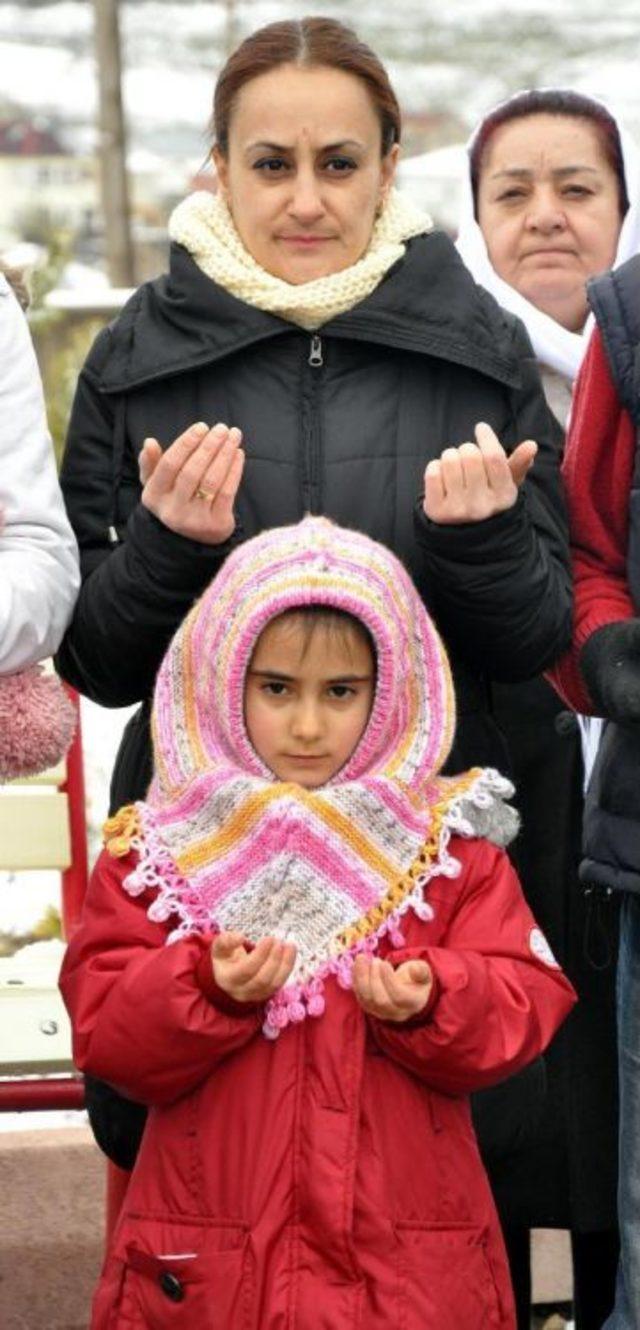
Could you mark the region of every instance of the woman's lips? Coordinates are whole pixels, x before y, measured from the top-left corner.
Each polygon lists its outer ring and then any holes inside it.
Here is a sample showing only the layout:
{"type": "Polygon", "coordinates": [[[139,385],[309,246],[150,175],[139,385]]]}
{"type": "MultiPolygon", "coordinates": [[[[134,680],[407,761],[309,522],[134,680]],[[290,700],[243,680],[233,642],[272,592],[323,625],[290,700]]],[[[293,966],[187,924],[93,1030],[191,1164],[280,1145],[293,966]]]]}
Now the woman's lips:
{"type": "Polygon", "coordinates": [[[533,259],[540,261],[545,259],[556,260],[559,258],[577,258],[576,252],[572,249],[556,247],[557,248],[544,248],[528,251],[523,255],[523,259],[533,259]]]}
{"type": "Polygon", "coordinates": [[[297,247],[304,248],[313,248],[329,241],[333,237],[325,236],[285,235],[280,237],[280,240],[287,244],[297,247]]]}

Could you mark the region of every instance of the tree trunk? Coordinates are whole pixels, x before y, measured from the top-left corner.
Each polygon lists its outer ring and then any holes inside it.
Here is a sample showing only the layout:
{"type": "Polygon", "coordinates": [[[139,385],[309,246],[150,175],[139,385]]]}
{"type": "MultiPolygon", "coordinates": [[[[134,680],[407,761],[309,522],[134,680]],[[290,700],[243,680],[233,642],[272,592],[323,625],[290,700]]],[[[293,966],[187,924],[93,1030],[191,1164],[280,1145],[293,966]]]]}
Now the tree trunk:
{"type": "Polygon", "coordinates": [[[128,186],[126,166],[126,135],[122,102],[120,42],[118,0],[94,0],[95,22],[95,41],[99,89],[99,149],[102,203],[105,231],[107,266],[112,286],[131,286],[135,284],[134,258],[131,235],[128,186]]]}

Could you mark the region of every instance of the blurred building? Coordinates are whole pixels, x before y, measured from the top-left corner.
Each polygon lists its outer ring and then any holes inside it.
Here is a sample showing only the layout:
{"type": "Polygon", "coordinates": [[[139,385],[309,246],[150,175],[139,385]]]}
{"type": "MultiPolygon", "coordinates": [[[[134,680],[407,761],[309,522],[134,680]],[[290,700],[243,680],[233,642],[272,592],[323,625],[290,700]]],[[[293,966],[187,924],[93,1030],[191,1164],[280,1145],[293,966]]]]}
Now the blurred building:
{"type": "Polygon", "coordinates": [[[97,166],[94,156],[73,154],[63,143],[52,126],[45,119],[11,116],[0,119],[0,236],[6,242],[17,237],[38,240],[47,227],[58,228],[76,234],[92,225],[97,206],[97,166]]]}

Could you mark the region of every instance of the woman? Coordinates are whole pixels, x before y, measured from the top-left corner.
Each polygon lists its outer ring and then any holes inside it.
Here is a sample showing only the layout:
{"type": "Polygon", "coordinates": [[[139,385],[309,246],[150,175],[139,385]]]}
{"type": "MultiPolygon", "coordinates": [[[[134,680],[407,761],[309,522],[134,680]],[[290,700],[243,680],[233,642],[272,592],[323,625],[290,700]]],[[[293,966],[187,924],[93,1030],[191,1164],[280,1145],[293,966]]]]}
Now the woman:
{"type": "Polygon", "coordinates": [[[74,713],[58,681],[42,677],[36,663],[56,650],[69,620],[79,584],[78,553],[59,490],[53,451],[47,425],[40,377],[26,322],[17,297],[26,300],[24,289],[12,275],[12,285],[0,267],[0,781],[39,771],[57,761],[67,748],[73,732],[74,713]]]}
{"type": "MultiPolygon", "coordinates": [[[[397,101],[380,61],[351,31],[328,19],[271,24],[245,41],[223,69],[215,92],[213,153],[220,185],[218,197],[196,194],[179,206],[171,221],[171,273],[137,292],[114,326],[100,334],[80,377],[63,470],[64,490],[82,551],[84,581],[76,615],[60,654],[61,669],[84,691],[107,705],[145,702],[124,738],[111,789],[114,807],[143,794],[150,776],[147,700],[166,644],[192,602],[219,568],[233,540],[319,512],[379,539],[403,558],[439,623],[453,657],[461,713],[454,767],[481,761],[503,766],[503,747],[484,710],[484,674],[517,678],[544,667],[563,649],[571,628],[564,520],[549,419],[525,335],[473,282],[449,241],[392,191],[401,127],[397,101]],[[540,448],[524,494],[519,491],[536,448],[540,448]],[[427,510],[415,500],[425,483],[427,510]]],[[[98,1126],[103,1143],[127,1163],[134,1153],[132,1131],[106,1109],[98,1126]]]]}
{"type": "MultiPolygon", "coordinates": [[[[579,730],[562,711],[548,684],[538,681],[492,688],[494,712],[508,740],[524,817],[517,857],[528,900],[578,990],[581,1001],[547,1056],[549,1108],[535,1136],[512,1160],[492,1160],[492,1179],[508,1237],[521,1326],[529,1326],[529,1226],[560,1226],[572,1230],[576,1330],[598,1330],[613,1302],[617,1245],[615,1200],[616,1178],[615,1123],[617,1114],[613,982],[617,907],[608,898],[586,897],[575,872],[580,852],[583,768],[579,730]]],[[[603,105],[561,89],[520,93],[491,111],[472,135],[458,249],[473,275],[505,306],[524,320],[539,363],[547,400],[563,430],[567,422],[572,387],[588,341],[586,280],[640,249],[640,169],[636,151],[603,105]]],[[[475,1104],[481,1137],[485,1116],[493,1121],[510,1112],[507,1086],[475,1104]]],[[[582,724],[584,759],[588,766],[598,733],[582,724]]]]}

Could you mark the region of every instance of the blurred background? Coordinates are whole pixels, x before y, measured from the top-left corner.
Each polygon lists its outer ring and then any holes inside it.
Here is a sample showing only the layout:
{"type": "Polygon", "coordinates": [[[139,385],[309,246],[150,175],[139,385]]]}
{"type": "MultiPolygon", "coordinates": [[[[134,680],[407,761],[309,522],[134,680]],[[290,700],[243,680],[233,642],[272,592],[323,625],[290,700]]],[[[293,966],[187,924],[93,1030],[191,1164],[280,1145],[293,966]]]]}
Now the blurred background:
{"type": "MultiPolygon", "coordinates": [[[[175,204],[193,188],[216,188],[208,164],[208,128],[215,78],[228,53],[253,29],[274,20],[320,13],[351,23],[387,64],[404,112],[404,138],[400,185],[431,213],[436,223],[455,234],[466,139],[480,116],[499,100],[524,87],[564,86],[604,99],[640,142],[640,3],[622,0],[608,7],[600,0],[471,0],[333,0],[118,0],[0,0],[0,258],[26,275],[31,294],[30,322],[42,370],[52,435],[59,458],[78,369],[97,330],[116,313],[132,286],[165,270],[167,218],[175,204]]],[[[0,1259],[10,1272],[31,1242],[29,1270],[57,1269],[60,1286],[75,1287],[75,1311],[42,1280],[40,1311],[26,1289],[24,1305],[8,1291],[0,1321],[6,1330],[81,1330],[102,1242],[95,1218],[101,1207],[102,1168],[78,1113],[1,1113],[3,1194],[19,1198],[4,1216],[6,1238],[0,1259]],[[61,1201],[70,1173],[83,1183],[61,1201]],[[50,1130],[32,1135],[29,1152],[23,1130],[45,1126],[50,1130]],[[40,1238],[31,1221],[41,1209],[40,1238]],[[53,1128],[66,1130],[64,1150],[53,1128]],[[43,1170],[52,1184],[42,1193],[43,1170]]],[[[40,871],[0,871],[0,996],[37,969],[37,982],[52,994],[61,952],[60,873],[40,871]]],[[[127,712],[109,712],[82,702],[82,720],[90,860],[95,857],[107,808],[109,775],[127,712]]],[[[558,1306],[570,1298],[567,1250],[540,1234],[535,1288],[538,1303],[558,1306]]]]}

